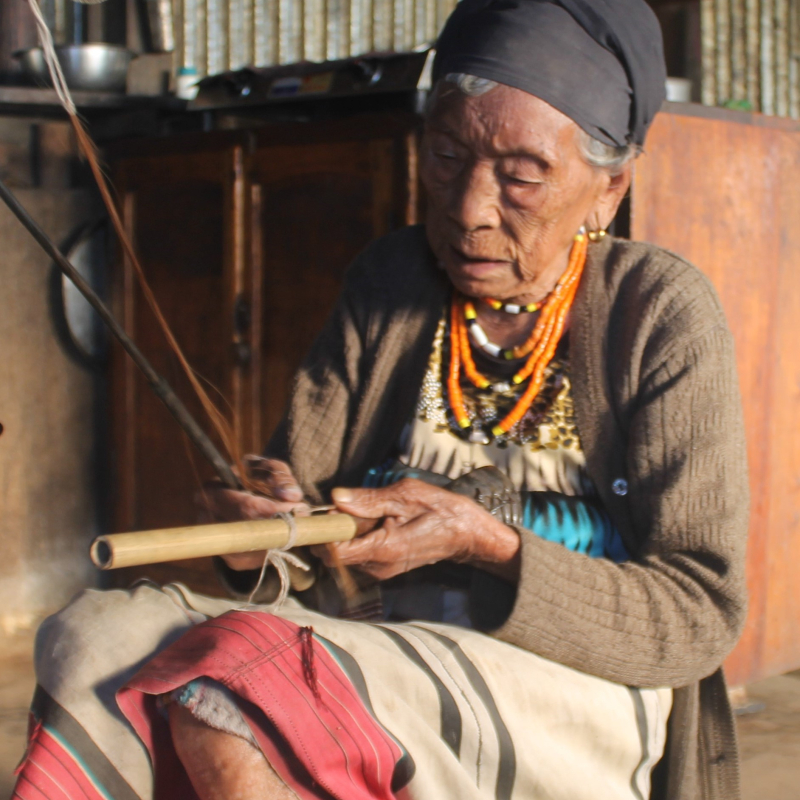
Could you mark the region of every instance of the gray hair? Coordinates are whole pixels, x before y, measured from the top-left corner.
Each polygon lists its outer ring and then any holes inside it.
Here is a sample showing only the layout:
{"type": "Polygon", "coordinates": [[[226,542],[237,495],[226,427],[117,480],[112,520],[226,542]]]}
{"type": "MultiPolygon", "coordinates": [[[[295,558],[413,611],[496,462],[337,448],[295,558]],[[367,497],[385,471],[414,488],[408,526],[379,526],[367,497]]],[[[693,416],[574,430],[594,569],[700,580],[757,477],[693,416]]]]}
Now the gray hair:
{"type": "MultiPolygon", "coordinates": [[[[592,136],[582,129],[578,128],[578,145],[580,153],[585,162],[594,168],[608,169],[612,174],[616,174],[631,160],[639,155],[639,148],[634,145],[615,146],[607,144],[592,136]]],[[[455,84],[460,91],[471,97],[476,97],[491,91],[499,84],[495,81],[464,73],[448,73],[443,78],[444,82],[455,84]]],[[[436,94],[435,86],[431,98],[436,94]]]]}

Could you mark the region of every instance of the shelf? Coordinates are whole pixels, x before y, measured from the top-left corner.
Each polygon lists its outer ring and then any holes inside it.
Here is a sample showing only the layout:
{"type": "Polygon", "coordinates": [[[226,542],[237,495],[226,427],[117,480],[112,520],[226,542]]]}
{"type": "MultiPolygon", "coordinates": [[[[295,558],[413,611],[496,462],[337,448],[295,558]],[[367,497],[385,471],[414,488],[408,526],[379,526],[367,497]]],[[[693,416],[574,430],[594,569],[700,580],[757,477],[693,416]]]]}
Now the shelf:
{"type": "MultiPolygon", "coordinates": [[[[178,111],[186,108],[186,101],[170,96],[137,96],[108,92],[73,91],[72,96],[77,107],[84,113],[101,112],[106,111],[110,112],[146,108],[178,111]]],[[[49,88],[18,86],[0,86],[0,114],[63,116],[64,112],[55,91],[49,88]]]]}

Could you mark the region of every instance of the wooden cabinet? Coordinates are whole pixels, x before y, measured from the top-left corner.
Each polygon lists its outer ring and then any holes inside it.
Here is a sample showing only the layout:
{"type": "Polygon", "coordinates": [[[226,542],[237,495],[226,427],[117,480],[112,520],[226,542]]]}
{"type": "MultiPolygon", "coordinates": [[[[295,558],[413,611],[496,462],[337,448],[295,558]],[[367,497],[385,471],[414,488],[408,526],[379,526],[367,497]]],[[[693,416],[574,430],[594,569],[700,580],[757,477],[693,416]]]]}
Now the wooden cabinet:
{"type": "MultiPolygon", "coordinates": [[[[388,115],[339,122],[270,126],[247,132],[199,135],[131,145],[114,153],[114,170],[124,212],[154,290],[190,361],[236,410],[244,451],[260,450],[280,416],[292,374],[334,302],[346,264],[367,242],[391,229],[416,221],[419,203],[416,176],[416,117],[388,115]]],[[[727,665],[736,684],[800,666],[800,582],[793,577],[800,557],[800,364],[793,345],[800,316],[800,226],[800,127],[795,122],[673,103],[655,120],[645,155],[637,161],[631,196],[617,219],[617,232],[670,248],[703,269],[718,289],[736,340],[747,427],[753,500],[748,565],[751,605],[745,635],[727,665]]],[[[192,498],[209,471],[192,453],[173,421],[119,353],[114,363],[114,441],[116,460],[116,528],[126,530],[192,522],[195,516],[192,498]]],[[[117,278],[117,308],[147,355],[202,417],[125,264],[117,278]]],[[[182,579],[208,591],[218,591],[206,564],[194,563],[143,570],[156,579],[182,579]]]]}
{"type": "MultiPolygon", "coordinates": [[[[418,117],[400,114],[314,124],[287,124],[246,131],[177,137],[118,146],[111,154],[115,184],[123,213],[149,283],[188,360],[224,407],[232,409],[238,425],[237,436],[243,452],[259,452],[281,415],[292,376],[336,300],[346,266],[367,243],[390,230],[417,221],[416,149],[418,117]]],[[[127,358],[116,350],[112,365],[113,402],[114,524],[118,531],[187,524],[196,521],[195,494],[212,474],[127,358]]],[[[126,328],[208,431],[210,427],[135,280],[132,264],[122,262],[115,277],[114,304],[126,328]]],[[[145,574],[157,580],[179,578],[207,591],[218,591],[206,560],[128,571],[116,577],[121,583],[145,574]]]]}

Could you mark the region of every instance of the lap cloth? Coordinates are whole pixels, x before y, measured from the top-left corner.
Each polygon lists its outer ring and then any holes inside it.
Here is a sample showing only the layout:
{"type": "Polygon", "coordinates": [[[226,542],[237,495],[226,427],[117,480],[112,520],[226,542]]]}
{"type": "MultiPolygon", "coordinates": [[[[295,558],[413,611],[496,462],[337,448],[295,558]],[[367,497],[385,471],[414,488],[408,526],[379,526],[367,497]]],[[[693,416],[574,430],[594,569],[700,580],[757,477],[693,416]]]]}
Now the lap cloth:
{"type": "Polygon", "coordinates": [[[365,623],[328,618],[291,601],[278,612],[197,595],[180,585],[141,584],[128,591],[87,591],[41,626],[36,647],[37,690],[32,708],[30,742],[20,768],[13,799],[112,798],[116,800],[141,800],[196,797],[172,747],[166,718],[157,699],[204,675],[231,691],[255,741],[275,768],[300,797],[431,799],[528,798],[630,800],[648,798],[651,769],[663,753],[671,690],[629,688],[578,672],[469,629],[436,623],[365,623]]]}

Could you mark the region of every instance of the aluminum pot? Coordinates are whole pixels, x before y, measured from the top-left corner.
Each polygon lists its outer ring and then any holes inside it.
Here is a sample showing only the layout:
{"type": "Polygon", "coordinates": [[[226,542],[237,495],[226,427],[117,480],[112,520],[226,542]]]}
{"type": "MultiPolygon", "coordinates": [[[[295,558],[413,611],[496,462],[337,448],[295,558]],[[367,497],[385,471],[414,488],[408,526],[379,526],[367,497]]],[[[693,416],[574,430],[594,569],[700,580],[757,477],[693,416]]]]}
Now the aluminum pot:
{"type": "MultiPolygon", "coordinates": [[[[121,46],[98,43],[60,46],[55,47],[57,57],[61,65],[68,87],[73,90],[119,92],[125,92],[127,71],[133,56],[132,52],[121,46]]],[[[15,53],[15,57],[20,61],[23,71],[29,79],[38,84],[50,85],[50,78],[41,47],[37,47],[15,53]]]]}

